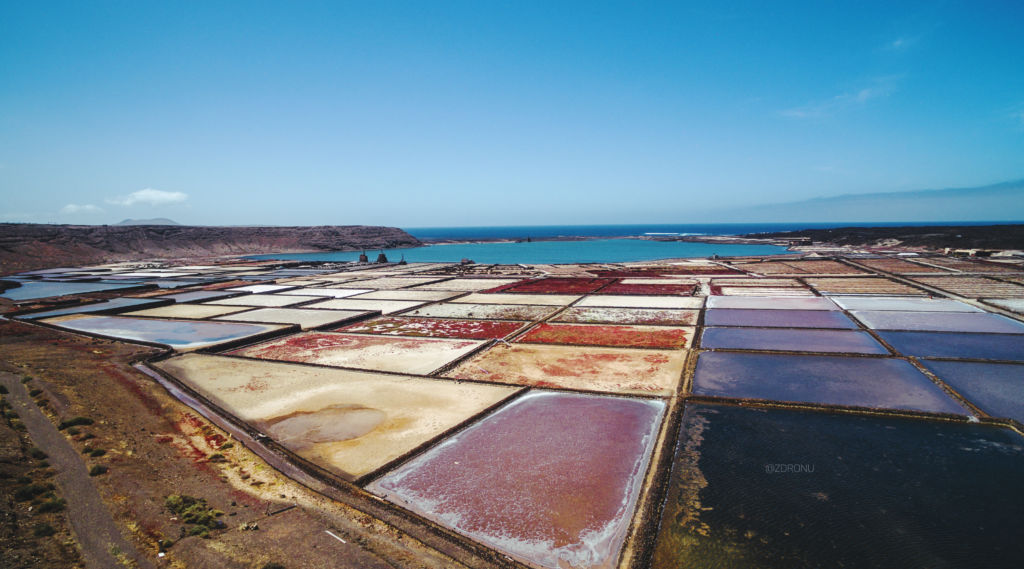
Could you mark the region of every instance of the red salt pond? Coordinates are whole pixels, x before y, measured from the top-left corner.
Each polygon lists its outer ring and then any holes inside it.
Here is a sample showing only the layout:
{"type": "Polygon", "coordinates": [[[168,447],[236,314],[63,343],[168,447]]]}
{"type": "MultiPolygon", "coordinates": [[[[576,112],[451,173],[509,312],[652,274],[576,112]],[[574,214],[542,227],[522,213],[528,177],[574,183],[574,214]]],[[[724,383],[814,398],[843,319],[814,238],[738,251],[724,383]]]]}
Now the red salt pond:
{"type": "Polygon", "coordinates": [[[615,283],[601,289],[599,294],[625,294],[648,295],[674,295],[691,296],[697,285],[689,284],[633,284],[615,283]]]}
{"type": "Polygon", "coordinates": [[[458,532],[526,562],[549,568],[614,568],[632,517],[665,407],[661,401],[534,391],[501,408],[490,416],[370,484],[368,489],[458,532]]]}
{"type": "Polygon", "coordinates": [[[554,324],[542,323],[516,341],[531,343],[589,345],[617,347],[683,348],[688,345],[692,337],[692,329],[664,327],[569,324],[554,324]]]}
{"type": "Polygon", "coordinates": [[[551,278],[527,280],[483,291],[487,293],[505,292],[510,293],[550,293],[573,294],[586,294],[597,290],[614,281],[610,279],[590,278],[566,278],[551,278]]]}
{"type": "Polygon", "coordinates": [[[592,273],[602,277],[648,277],[662,275],[720,275],[745,274],[741,271],[723,266],[714,265],[694,266],[660,265],[651,267],[636,267],[628,269],[599,270],[591,271],[592,273]]]}
{"type": "Polygon", "coordinates": [[[388,317],[382,317],[346,327],[341,331],[353,333],[429,337],[472,339],[480,339],[503,338],[521,328],[525,323],[509,321],[432,318],[388,317]]]}

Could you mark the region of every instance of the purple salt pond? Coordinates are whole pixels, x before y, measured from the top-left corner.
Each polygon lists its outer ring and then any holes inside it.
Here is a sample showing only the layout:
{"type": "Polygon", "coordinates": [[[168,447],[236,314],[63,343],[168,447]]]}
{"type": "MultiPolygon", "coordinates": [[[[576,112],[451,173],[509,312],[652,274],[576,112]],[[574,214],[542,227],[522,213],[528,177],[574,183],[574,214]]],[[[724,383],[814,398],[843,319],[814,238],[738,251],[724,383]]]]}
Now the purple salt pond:
{"type": "Polygon", "coordinates": [[[1016,364],[939,361],[924,360],[924,365],[938,377],[979,408],[992,416],[1008,418],[1024,423],[1024,365],[1016,364]]]}
{"type": "Polygon", "coordinates": [[[265,333],[286,328],[280,325],[199,321],[166,320],[162,319],[108,316],[72,315],[47,319],[43,322],[63,328],[109,337],[119,338],[124,340],[166,345],[179,350],[192,350],[232,341],[261,335],[265,333]]]}
{"type": "Polygon", "coordinates": [[[835,330],[813,330],[758,328],[705,328],[702,335],[701,347],[707,349],[732,349],[805,352],[838,353],[879,354],[888,355],[888,351],[868,334],[861,331],[835,330]]]}
{"type": "Polygon", "coordinates": [[[870,328],[880,330],[936,331],[953,332],[1024,334],[1024,323],[1000,315],[976,312],[920,312],[898,311],[853,311],[852,314],[870,328]]]}
{"type": "Polygon", "coordinates": [[[239,291],[206,290],[186,292],[163,295],[156,297],[162,299],[171,299],[177,303],[206,301],[231,297],[240,295],[239,291]]]}
{"type": "Polygon", "coordinates": [[[120,289],[138,287],[136,283],[114,284],[102,282],[62,282],[40,281],[19,281],[21,286],[16,288],[9,289],[0,293],[0,297],[4,297],[17,302],[42,298],[55,297],[68,295],[110,291],[120,289]]]}
{"type": "Polygon", "coordinates": [[[708,309],[705,314],[705,326],[808,328],[856,329],[857,325],[842,313],[837,311],[819,310],[775,310],[753,309],[708,309]]]}
{"type": "Polygon", "coordinates": [[[662,401],[534,391],[520,398],[369,485],[368,489],[443,525],[526,562],[549,568],[614,568],[632,518],[636,502],[665,407],[662,401]]]}
{"type": "Polygon", "coordinates": [[[848,310],[883,311],[949,312],[980,312],[982,310],[965,303],[948,299],[932,298],[860,296],[831,296],[832,300],[841,307],[848,310]]]}
{"type": "Polygon", "coordinates": [[[693,392],[700,395],[894,409],[960,414],[966,414],[967,410],[905,360],[884,358],[872,358],[707,352],[700,355],[694,377],[693,392]]]}
{"type": "Polygon", "coordinates": [[[792,310],[839,310],[838,306],[829,299],[822,297],[772,297],[742,296],[709,296],[707,302],[707,308],[746,309],[769,309],[792,310]]]}
{"type": "Polygon", "coordinates": [[[899,353],[909,356],[922,357],[977,359],[1015,361],[1024,361],[1024,335],[1014,334],[956,333],[896,331],[880,331],[879,336],[899,353]]]}
{"type": "Polygon", "coordinates": [[[170,303],[161,297],[153,298],[136,298],[122,297],[94,303],[27,314],[17,317],[32,320],[63,315],[97,312],[111,312],[124,311],[155,307],[170,303]]]}

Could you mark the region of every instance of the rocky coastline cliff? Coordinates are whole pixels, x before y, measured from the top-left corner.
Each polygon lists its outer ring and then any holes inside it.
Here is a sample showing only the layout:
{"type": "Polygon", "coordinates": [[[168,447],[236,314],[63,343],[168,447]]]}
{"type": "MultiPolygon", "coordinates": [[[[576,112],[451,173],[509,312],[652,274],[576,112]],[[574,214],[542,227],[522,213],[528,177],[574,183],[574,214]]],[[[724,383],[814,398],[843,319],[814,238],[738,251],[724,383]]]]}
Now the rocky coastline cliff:
{"type": "Polygon", "coordinates": [[[423,245],[420,241],[399,228],[374,226],[312,226],[308,227],[242,226],[234,227],[161,225],[101,226],[3,223],[0,227],[0,275],[42,268],[152,259],[191,258],[294,252],[370,250],[423,245]]]}

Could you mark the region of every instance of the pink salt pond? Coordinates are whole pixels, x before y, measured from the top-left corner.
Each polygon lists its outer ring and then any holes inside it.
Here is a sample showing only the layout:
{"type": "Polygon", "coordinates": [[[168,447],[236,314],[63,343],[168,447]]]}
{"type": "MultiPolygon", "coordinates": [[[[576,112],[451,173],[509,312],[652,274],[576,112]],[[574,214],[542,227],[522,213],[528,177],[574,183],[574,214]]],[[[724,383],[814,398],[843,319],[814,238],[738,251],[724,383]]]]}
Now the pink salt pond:
{"type": "Polygon", "coordinates": [[[407,336],[456,338],[471,339],[483,339],[502,338],[522,328],[526,323],[511,321],[400,317],[383,317],[345,327],[342,331],[352,333],[407,336]]]}
{"type": "Polygon", "coordinates": [[[423,375],[428,374],[468,354],[482,345],[482,341],[454,339],[401,337],[323,332],[307,332],[233,351],[232,354],[261,359],[315,364],[329,366],[423,375]]]}
{"type": "Polygon", "coordinates": [[[436,522],[527,563],[550,568],[614,568],[630,524],[664,410],[661,401],[549,392],[531,392],[370,484],[367,489],[436,522]]]}
{"type": "Polygon", "coordinates": [[[551,344],[586,345],[617,347],[683,348],[688,346],[693,334],[693,329],[655,326],[628,326],[612,325],[541,323],[518,339],[517,342],[551,344]]]}

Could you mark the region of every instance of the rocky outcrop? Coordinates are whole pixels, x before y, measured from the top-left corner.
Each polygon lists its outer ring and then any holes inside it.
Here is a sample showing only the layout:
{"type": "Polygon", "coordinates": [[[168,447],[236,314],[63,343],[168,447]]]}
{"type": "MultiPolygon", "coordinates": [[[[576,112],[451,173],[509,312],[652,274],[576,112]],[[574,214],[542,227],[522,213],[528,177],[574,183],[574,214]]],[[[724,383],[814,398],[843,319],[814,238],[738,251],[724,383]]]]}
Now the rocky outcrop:
{"type": "Polygon", "coordinates": [[[343,251],[420,246],[420,241],[399,228],[371,226],[254,227],[219,227],[152,225],[130,226],[94,226],[0,223],[0,275],[42,268],[120,261],[168,258],[195,258],[236,255],[321,251],[343,251]]]}
{"type": "Polygon", "coordinates": [[[1016,224],[1000,224],[1002,225],[940,226],[862,227],[842,227],[827,229],[812,229],[786,232],[754,234],[743,237],[788,239],[797,238],[809,238],[815,243],[827,243],[841,245],[879,247],[921,247],[933,249],[950,248],[977,249],[1024,249],[1024,225],[1016,224]]]}

